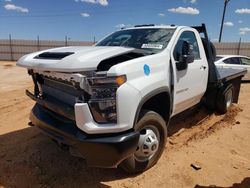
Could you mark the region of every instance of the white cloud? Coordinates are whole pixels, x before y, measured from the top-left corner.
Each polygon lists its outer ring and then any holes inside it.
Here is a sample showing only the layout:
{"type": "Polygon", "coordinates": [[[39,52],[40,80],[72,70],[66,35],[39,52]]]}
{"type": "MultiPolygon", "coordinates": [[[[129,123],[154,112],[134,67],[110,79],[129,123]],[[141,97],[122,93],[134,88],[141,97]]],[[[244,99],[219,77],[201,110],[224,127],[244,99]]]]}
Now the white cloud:
{"type": "Polygon", "coordinates": [[[79,0],[82,2],[89,3],[93,3],[94,4],[98,2],[95,0],[79,0]]]}
{"type": "Polygon", "coordinates": [[[106,0],[98,0],[99,4],[101,4],[103,6],[107,6],[108,5],[108,1],[106,0]]]}
{"type": "Polygon", "coordinates": [[[245,35],[246,33],[250,33],[250,28],[246,27],[244,28],[240,28],[239,31],[240,31],[239,34],[241,35],[245,35]]]}
{"type": "Polygon", "coordinates": [[[226,22],[225,21],[224,25],[227,26],[231,27],[234,26],[233,22],[228,22],[230,21],[226,22]]]}
{"type": "Polygon", "coordinates": [[[188,14],[195,15],[199,14],[200,11],[198,9],[190,7],[177,7],[179,8],[174,8],[168,9],[169,12],[183,14],[188,14]]]}
{"type": "Polygon", "coordinates": [[[244,22],[241,20],[239,20],[238,23],[240,23],[240,24],[244,22]]]}
{"type": "Polygon", "coordinates": [[[126,26],[125,24],[119,24],[114,27],[121,28],[122,28],[126,26]]]}
{"type": "Polygon", "coordinates": [[[108,4],[108,0],[75,0],[75,2],[79,2],[80,1],[85,3],[98,4],[103,6],[107,6],[108,4]]]}
{"type": "Polygon", "coordinates": [[[235,13],[242,14],[250,14],[250,9],[246,8],[241,8],[243,9],[237,9],[236,8],[235,13]]]}
{"type": "Polygon", "coordinates": [[[12,0],[5,0],[5,2],[12,2],[12,0]]]}
{"type": "Polygon", "coordinates": [[[195,4],[197,0],[191,0],[190,3],[194,4],[194,2],[195,4]]]}
{"type": "Polygon", "coordinates": [[[3,7],[7,10],[11,10],[24,13],[28,13],[30,11],[26,8],[24,8],[20,6],[17,6],[13,4],[7,4],[3,7]]]}
{"type": "Polygon", "coordinates": [[[212,38],[212,42],[218,42],[220,40],[218,38],[214,38],[213,40],[212,38]]]}
{"type": "Polygon", "coordinates": [[[81,13],[80,15],[83,17],[89,17],[91,15],[87,13],[81,13]]]}
{"type": "Polygon", "coordinates": [[[158,16],[163,17],[166,15],[162,13],[158,13],[158,16]]]}
{"type": "Polygon", "coordinates": [[[127,28],[133,26],[130,24],[125,24],[121,23],[123,24],[119,24],[114,27],[118,28],[127,28]]]}

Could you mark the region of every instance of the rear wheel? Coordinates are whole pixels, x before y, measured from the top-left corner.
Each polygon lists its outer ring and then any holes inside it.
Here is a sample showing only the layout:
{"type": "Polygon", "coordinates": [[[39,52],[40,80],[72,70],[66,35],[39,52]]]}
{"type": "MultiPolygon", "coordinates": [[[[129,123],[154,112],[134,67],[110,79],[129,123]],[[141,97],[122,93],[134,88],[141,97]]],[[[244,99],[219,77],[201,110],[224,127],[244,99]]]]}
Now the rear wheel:
{"type": "Polygon", "coordinates": [[[233,103],[234,89],[232,85],[231,84],[228,86],[220,92],[219,93],[218,95],[216,107],[218,112],[223,114],[226,113],[232,104],[233,103]]]}
{"type": "Polygon", "coordinates": [[[130,157],[124,161],[122,162],[121,167],[126,171],[130,173],[137,173],[145,171],[155,165],[161,156],[165,147],[167,136],[167,129],[166,124],[162,117],[158,114],[156,112],[150,111],[145,111],[144,114],[137,124],[135,125],[134,129],[140,133],[140,136],[136,152],[130,157]]]}

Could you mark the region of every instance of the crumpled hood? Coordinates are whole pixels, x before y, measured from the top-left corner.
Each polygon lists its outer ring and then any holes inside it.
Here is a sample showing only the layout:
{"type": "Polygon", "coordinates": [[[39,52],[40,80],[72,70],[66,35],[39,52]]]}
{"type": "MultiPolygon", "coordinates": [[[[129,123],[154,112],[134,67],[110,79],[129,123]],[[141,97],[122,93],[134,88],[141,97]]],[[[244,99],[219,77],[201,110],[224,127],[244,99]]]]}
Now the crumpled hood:
{"type": "Polygon", "coordinates": [[[18,60],[17,65],[25,68],[46,71],[71,72],[88,71],[92,70],[96,70],[99,63],[104,60],[121,54],[132,52],[135,48],[119,47],[113,47],[105,46],[101,47],[93,46],[87,46],[83,47],[66,47],[51,49],[43,51],[32,53],[24,56],[18,60]],[[65,57],[60,58],[50,57],[52,53],[52,55],[57,54],[66,54],[65,57]],[[43,53],[46,56],[42,56],[43,53]]]}

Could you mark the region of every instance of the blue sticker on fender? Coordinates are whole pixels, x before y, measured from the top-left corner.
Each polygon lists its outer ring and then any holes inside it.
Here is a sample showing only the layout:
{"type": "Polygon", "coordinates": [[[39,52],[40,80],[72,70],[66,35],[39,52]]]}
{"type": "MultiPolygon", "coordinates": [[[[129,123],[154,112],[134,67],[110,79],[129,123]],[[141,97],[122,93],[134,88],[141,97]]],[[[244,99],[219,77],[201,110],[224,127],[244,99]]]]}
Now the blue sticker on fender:
{"type": "Polygon", "coordinates": [[[144,74],[148,76],[150,73],[150,68],[146,63],[143,68],[144,70],[144,74]]]}

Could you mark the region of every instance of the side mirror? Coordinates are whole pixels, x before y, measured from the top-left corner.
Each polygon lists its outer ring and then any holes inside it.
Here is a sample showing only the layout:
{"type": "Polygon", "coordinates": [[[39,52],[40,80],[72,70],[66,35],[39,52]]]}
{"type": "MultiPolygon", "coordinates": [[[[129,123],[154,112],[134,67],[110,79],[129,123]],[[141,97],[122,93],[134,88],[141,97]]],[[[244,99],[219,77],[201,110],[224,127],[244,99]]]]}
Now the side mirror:
{"type": "Polygon", "coordinates": [[[190,44],[186,41],[182,41],[181,48],[182,53],[179,57],[179,59],[178,63],[176,63],[177,70],[183,70],[187,69],[189,63],[192,63],[194,60],[194,56],[190,47],[190,44]]]}

